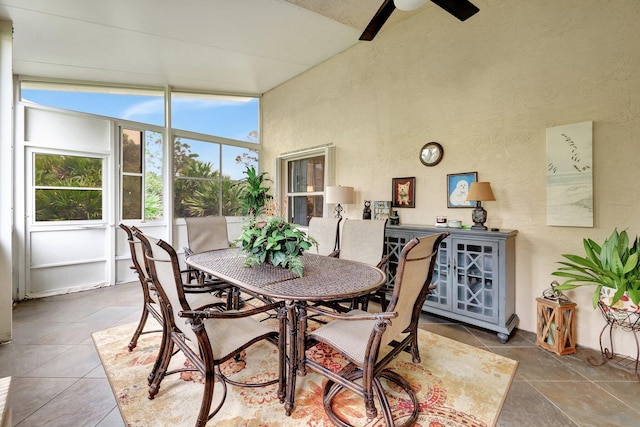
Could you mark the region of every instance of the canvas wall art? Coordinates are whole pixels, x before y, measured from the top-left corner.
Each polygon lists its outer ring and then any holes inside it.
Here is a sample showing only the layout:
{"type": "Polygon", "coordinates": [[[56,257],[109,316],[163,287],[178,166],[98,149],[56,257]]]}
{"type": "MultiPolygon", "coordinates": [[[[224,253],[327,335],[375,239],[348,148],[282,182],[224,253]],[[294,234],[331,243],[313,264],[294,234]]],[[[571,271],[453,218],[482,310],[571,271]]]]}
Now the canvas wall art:
{"type": "Polygon", "coordinates": [[[593,227],[593,178],[592,155],[592,133],[593,125],[591,121],[547,128],[546,132],[547,188],[547,225],[555,226],[593,227]]]}

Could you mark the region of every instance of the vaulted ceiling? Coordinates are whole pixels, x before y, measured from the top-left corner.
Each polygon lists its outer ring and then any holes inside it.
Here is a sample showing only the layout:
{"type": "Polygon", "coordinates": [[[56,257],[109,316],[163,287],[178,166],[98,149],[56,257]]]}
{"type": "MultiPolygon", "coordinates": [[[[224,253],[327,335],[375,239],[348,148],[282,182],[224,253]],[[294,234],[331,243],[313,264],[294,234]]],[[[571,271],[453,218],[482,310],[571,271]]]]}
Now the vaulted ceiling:
{"type": "MultiPolygon", "coordinates": [[[[231,93],[261,94],[350,47],[360,42],[358,38],[383,0],[107,0],[0,0],[0,19],[12,20],[14,28],[14,73],[26,76],[150,86],[164,86],[231,93]]],[[[417,12],[398,12],[390,18],[383,31],[417,12]]]]}

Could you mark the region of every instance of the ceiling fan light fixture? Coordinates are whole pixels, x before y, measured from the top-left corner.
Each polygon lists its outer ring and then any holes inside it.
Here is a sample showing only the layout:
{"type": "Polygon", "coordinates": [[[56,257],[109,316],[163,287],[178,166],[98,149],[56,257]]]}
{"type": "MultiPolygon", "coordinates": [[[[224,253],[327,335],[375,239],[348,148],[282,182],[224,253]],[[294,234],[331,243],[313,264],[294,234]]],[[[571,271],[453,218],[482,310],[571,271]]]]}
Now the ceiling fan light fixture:
{"type": "Polygon", "coordinates": [[[425,4],[427,0],[394,0],[394,4],[397,9],[405,11],[411,11],[417,9],[421,7],[425,4]]]}

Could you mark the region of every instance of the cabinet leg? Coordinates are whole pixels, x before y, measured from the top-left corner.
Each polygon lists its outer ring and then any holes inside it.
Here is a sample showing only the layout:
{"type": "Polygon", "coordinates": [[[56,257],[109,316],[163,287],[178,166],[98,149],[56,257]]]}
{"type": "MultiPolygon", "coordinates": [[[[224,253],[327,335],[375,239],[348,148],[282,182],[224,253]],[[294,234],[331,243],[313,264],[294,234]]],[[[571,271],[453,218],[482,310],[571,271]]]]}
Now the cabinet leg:
{"type": "Polygon", "coordinates": [[[504,333],[499,333],[501,332],[497,333],[497,336],[501,344],[505,344],[508,340],[509,339],[509,335],[504,333]]]}

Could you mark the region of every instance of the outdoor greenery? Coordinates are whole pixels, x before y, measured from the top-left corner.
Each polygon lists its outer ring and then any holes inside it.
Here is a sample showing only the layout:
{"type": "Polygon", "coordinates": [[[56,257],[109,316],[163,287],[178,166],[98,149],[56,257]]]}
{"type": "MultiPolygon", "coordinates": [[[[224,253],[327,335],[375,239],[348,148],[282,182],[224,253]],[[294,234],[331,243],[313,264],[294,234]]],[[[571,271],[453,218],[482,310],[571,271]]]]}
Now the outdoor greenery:
{"type": "Polygon", "coordinates": [[[637,307],[640,302],[640,243],[636,237],[631,245],[626,231],[618,233],[617,228],[604,242],[601,246],[591,239],[582,239],[586,256],[567,254],[562,254],[569,262],[563,261],[558,263],[564,266],[551,274],[556,276],[567,278],[565,282],[554,289],[561,290],[568,290],[583,286],[596,286],[592,301],[595,309],[600,299],[600,292],[603,287],[615,289],[615,293],[610,303],[611,307],[622,298],[625,292],[637,307]]]}
{"type": "MultiPolygon", "coordinates": [[[[91,220],[102,220],[103,200],[102,177],[102,158],[37,153],[35,157],[35,205],[36,221],[91,220]]],[[[189,145],[176,139],[175,144],[174,175],[174,212],[176,217],[187,217],[217,215],[235,215],[244,203],[244,199],[239,199],[236,184],[229,176],[220,176],[219,172],[211,163],[200,160],[198,154],[192,153],[189,145]]],[[[161,218],[163,213],[163,199],[162,158],[155,154],[162,151],[157,149],[162,140],[147,140],[145,146],[146,166],[144,180],[144,212],[141,206],[142,176],[134,174],[123,176],[123,219],[139,219],[152,220],[161,218]]],[[[123,155],[128,167],[136,171],[142,171],[140,145],[127,138],[125,133],[123,140],[123,155]]],[[[245,154],[234,159],[238,163],[248,165],[257,163],[257,157],[245,154]]]]}
{"type": "MultiPolygon", "coordinates": [[[[223,175],[210,163],[199,160],[198,154],[192,153],[190,145],[177,139],[174,143],[174,217],[186,217],[220,215],[230,216],[235,215],[241,204],[236,191],[236,184],[229,176],[223,175]]],[[[235,162],[248,164],[256,162],[258,158],[242,158],[238,157],[235,162]]]]}
{"type": "Polygon", "coordinates": [[[35,211],[36,221],[87,220],[98,220],[102,218],[102,159],[86,157],[51,154],[35,154],[35,211]]]}

